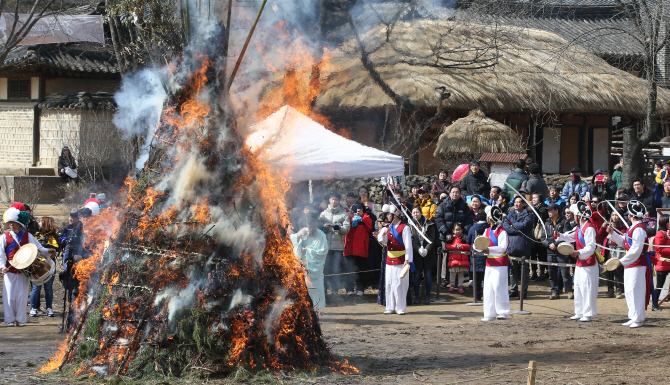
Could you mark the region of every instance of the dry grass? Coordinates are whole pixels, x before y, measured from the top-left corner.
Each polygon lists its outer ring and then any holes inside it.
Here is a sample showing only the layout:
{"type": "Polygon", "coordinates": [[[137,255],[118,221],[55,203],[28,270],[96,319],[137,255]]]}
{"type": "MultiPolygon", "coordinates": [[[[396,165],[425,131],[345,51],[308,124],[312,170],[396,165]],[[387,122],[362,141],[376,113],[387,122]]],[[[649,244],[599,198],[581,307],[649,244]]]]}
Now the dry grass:
{"type": "MultiPolygon", "coordinates": [[[[487,113],[498,112],[515,112],[558,111],[572,113],[590,113],[644,116],[647,100],[647,85],[646,81],[611,66],[602,59],[552,33],[540,30],[505,27],[506,31],[482,25],[423,19],[397,22],[387,42],[386,28],[382,26],[372,30],[361,37],[372,61],[383,78],[397,94],[407,97],[416,107],[436,108],[439,95],[435,88],[444,85],[453,95],[442,104],[445,108],[465,110],[481,109],[487,113]],[[471,69],[439,68],[433,64],[448,64],[436,54],[453,59],[465,59],[476,53],[490,59],[498,56],[498,62],[493,68],[471,69]],[[497,47],[487,52],[481,50],[497,36],[504,36],[497,43],[497,47]]],[[[316,106],[321,109],[379,108],[394,103],[373,81],[361,63],[358,43],[352,39],[333,51],[328,66],[320,70],[319,79],[323,87],[316,99],[316,106]]],[[[658,113],[662,115],[670,112],[670,92],[659,88],[658,113]]],[[[284,80],[284,74],[276,74],[266,89],[266,97],[279,91],[284,80]]],[[[312,72],[308,69],[298,69],[299,82],[309,83],[312,72]]]]}
{"type": "Polygon", "coordinates": [[[454,154],[491,153],[514,153],[519,152],[519,148],[520,138],[511,128],[493,119],[486,117],[482,111],[478,110],[472,110],[468,116],[455,121],[450,125],[445,127],[439,138],[434,154],[435,157],[443,157],[454,154]]]}

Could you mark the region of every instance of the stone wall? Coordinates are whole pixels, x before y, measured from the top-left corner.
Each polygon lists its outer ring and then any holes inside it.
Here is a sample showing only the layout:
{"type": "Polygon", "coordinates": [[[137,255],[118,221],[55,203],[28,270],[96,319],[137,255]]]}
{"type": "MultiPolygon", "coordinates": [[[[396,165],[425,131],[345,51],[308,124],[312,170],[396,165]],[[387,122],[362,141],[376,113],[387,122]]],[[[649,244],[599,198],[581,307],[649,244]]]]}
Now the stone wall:
{"type": "Polygon", "coordinates": [[[33,138],[34,106],[8,105],[0,104],[0,165],[7,168],[16,167],[29,167],[33,165],[33,138]]]}
{"type": "Polygon", "coordinates": [[[40,121],[40,164],[44,167],[57,167],[59,157],[63,146],[69,146],[76,157],[80,135],[81,118],[82,118],[81,110],[68,110],[46,109],[42,111],[40,121]]]}

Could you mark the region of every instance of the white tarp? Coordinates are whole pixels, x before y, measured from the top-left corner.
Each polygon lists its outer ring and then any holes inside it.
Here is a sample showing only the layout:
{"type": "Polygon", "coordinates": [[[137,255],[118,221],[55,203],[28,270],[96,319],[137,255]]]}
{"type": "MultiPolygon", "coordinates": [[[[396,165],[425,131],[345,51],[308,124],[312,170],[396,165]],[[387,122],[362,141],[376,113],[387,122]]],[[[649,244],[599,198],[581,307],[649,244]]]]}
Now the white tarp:
{"type": "Polygon", "coordinates": [[[285,174],[292,181],[329,179],[334,178],[360,178],[404,175],[404,161],[402,157],[363,145],[355,141],[347,139],[330,131],[323,126],[289,106],[284,106],[265,120],[252,127],[253,133],[247,137],[246,144],[263,162],[276,168],[285,174]]]}
{"type": "MultiPolygon", "coordinates": [[[[104,44],[103,16],[99,15],[57,15],[43,17],[36,22],[31,30],[19,44],[38,44],[80,42],[84,41],[104,44]]],[[[5,43],[6,38],[11,32],[14,21],[14,14],[9,14],[5,13],[0,16],[0,43],[5,43]]],[[[18,14],[18,22],[14,30],[18,31],[28,18],[29,14],[18,14]]]]}

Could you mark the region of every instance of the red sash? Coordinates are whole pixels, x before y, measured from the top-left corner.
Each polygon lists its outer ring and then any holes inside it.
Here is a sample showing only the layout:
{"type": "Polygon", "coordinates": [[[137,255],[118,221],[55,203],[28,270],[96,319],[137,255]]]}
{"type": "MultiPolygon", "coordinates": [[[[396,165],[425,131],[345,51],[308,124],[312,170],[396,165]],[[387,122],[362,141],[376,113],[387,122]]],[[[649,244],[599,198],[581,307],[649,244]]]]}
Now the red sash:
{"type": "Polygon", "coordinates": [[[402,233],[406,225],[404,223],[400,223],[396,228],[397,233],[400,240],[396,239],[393,235],[391,231],[388,232],[387,255],[386,260],[386,264],[391,265],[397,265],[404,264],[405,260],[405,255],[397,258],[392,258],[388,256],[388,251],[402,251],[406,250],[402,240],[402,233]]]}
{"type": "Polygon", "coordinates": [[[12,261],[14,256],[21,246],[29,243],[29,234],[27,231],[21,230],[17,236],[19,239],[19,243],[18,245],[10,233],[10,232],[5,233],[6,241],[6,246],[5,250],[7,261],[5,266],[9,268],[8,272],[16,274],[21,274],[21,272],[13,267],[8,261],[12,261]]]}
{"type": "MultiPolygon", "coordinates": [[[[646,228],[643,223],[639,222],[633,226],[631,226],[627,233],[624,239],[624,250],[628,251],[632,246],[632,237],[634,230],[638,228],[642,228],[646,233],[646,228]]],[[[646,254],[648,250],[648,246],[645,244],[641,253],[636,261],[623,268],[638,267],[647,267],[646,254]]]]}
{"type": "MultiPolygon", "coordinates": [[[[590,227],[595,229],[591,223],[588,221],[584,227],[578,227],[576,231],[575,241],[576,251],[584,249],[586,245],[584,244],[586,243],[584,238],[586,230],[590,227]]],[[[586,259],[582,259],[579,257],[577,257],[576,266],[580,267],[593,266],[597,264],[597,260],[595,252],[586,259]]]]}

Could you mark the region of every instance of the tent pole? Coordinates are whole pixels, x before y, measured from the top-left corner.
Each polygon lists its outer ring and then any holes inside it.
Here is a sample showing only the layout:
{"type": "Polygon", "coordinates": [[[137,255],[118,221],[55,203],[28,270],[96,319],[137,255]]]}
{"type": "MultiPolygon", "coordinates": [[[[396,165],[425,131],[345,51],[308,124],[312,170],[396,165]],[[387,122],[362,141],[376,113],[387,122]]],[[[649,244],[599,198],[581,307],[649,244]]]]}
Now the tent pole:
{"type": "Polygon", "coordinates": [[[309,183],[309,199],[311,205],[313,202],[313,188],[312,181],[310,178],[309,183]]]}

